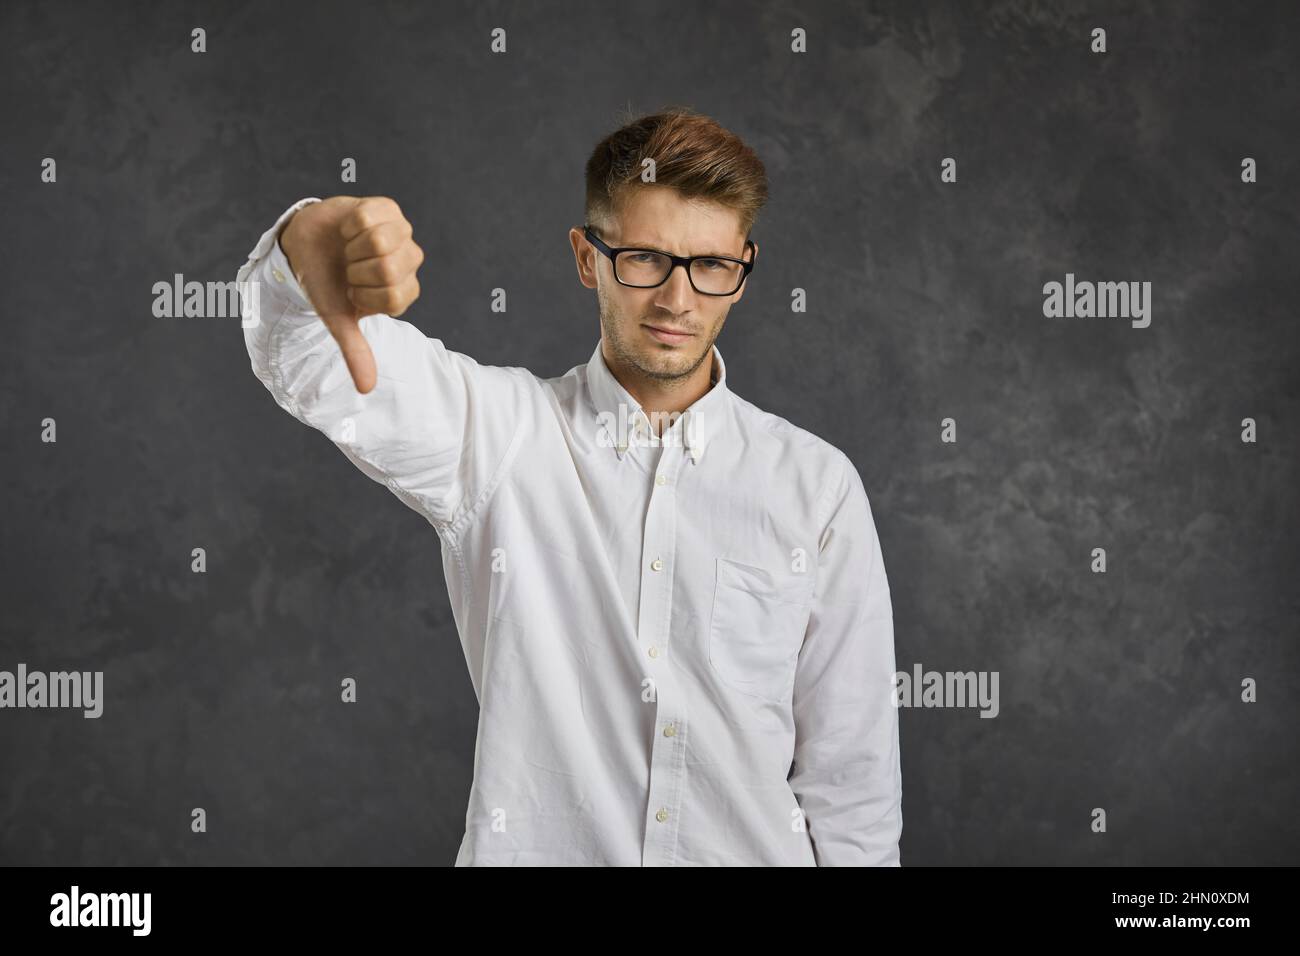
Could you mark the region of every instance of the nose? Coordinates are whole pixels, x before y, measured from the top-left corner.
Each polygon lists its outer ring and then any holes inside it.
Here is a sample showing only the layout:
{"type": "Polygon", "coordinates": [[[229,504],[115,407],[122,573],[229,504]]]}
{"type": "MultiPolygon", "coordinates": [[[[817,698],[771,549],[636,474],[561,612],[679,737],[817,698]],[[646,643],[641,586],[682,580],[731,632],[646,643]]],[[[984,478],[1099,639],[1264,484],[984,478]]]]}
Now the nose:
{"type": "Polygon", "coordinates": [[[667,279],[656,290],[655,305],[677,315],[687,312],[692,308],[695,294],[686,266],[679,264],[674,264],[667,279]]]}

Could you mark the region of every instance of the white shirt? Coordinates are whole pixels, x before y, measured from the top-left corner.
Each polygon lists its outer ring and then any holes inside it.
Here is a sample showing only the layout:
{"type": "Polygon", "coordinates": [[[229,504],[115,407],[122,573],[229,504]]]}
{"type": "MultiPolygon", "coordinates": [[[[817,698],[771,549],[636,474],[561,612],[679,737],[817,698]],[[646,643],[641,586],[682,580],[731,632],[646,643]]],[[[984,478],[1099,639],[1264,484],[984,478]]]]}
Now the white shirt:
{"type": "MultiPolygon", "coordinates": [[[[899,865],[901,784],[891,598],[869,501],[855,466],[834,446],[739,397],[729,389],[721,353],[712,349],[715,385],[655,440],[644,412],[608,370],[598,343],[588,362],[544,380],[523,368],[481,365],[406,321],[372,314],[359,323],[378,363],[375,389],[358,394],[336,344],[304,295],[276,240],[280,226],[308,198],[294,204],[260,239],[237,278],[260,283],[260,316],[244,333],[254,372],[285,411],[329,436],[355,465],[428,520],[440,539],[446,583],[480,713],[466,828],[455,865],[899,865]]],[[[435,318],[454,332],[455,318],[435,318]]]]}

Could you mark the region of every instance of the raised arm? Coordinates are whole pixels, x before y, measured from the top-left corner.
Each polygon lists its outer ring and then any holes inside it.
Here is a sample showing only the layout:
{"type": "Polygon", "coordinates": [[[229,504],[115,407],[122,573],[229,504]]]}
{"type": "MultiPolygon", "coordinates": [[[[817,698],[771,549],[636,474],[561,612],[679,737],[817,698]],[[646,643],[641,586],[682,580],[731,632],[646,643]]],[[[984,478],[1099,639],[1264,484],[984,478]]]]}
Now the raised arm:
{"type": "Polygon", "coordinates": [[[258,283],[257,313],[245,320],[244,339],[254,372],[283,409],[329,437],[358,468],[429,519],[440,532],[454,532],[460,521],[469,519],[496,472],[508,462],[524,418],[518,409],[534,397],[536,383],[524,369],[481,365],[392,314],[404,312],[420,293],[415,273],[424,256],[413,240],[411,226],[392,199],[338,197],[326,200],[306,199],[292,205],[260,239],[238,274],[238,281],[258,283]]]}

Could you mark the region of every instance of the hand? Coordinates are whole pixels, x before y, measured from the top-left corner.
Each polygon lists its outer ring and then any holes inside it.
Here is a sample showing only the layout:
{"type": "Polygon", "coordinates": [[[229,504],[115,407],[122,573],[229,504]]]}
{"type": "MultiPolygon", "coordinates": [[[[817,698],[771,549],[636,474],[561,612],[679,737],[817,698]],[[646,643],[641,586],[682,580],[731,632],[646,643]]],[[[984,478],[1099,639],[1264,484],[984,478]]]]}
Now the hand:
{"type": "Polygon", "coordinates": [[[359,394],[371,392],[377,380],[376,360],[358,324],[361,317],[374,314],[401,315],[420,294],[416,271],[425,258],[422,249],[412,240],[412,227],[392,198],[338,196],[306,205],[294,214],[280,233],[280,245],[310,302],[338,344],[359,394]]]}

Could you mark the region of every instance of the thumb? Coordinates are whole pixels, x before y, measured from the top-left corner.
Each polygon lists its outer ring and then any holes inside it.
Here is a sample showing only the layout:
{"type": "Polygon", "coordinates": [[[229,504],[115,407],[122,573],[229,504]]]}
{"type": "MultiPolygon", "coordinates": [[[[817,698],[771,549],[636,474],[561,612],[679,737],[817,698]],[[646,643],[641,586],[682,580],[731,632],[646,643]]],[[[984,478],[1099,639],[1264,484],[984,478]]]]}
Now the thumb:
{"type": "Polygon", "coordinates": [[[359,393],[364,394],[368,393],[375,387],[377,380],[377,369],[373,353],[360,327],[359,318],[347,317],[340,317],[327,323],[331,333],[338,344],[350,374],[359,393]]]}

